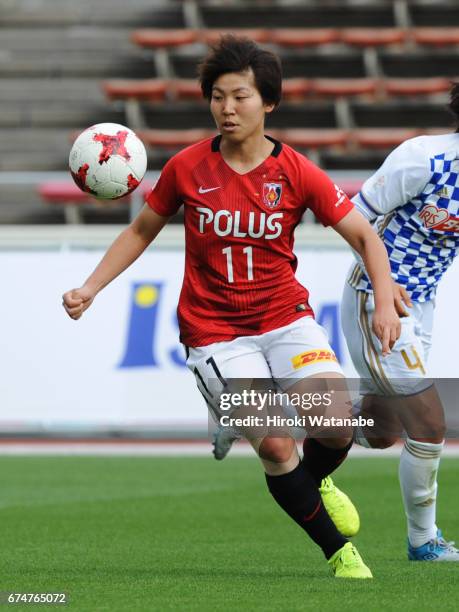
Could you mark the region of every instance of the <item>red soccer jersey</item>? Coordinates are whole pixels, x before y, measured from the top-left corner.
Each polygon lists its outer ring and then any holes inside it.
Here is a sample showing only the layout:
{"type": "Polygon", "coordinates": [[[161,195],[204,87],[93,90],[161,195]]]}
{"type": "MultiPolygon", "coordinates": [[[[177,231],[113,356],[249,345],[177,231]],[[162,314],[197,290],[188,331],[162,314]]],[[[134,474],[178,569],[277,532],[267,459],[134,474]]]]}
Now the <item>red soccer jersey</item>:
{"type": "Polygon", "coordinates": [[[340,189],[315,165],[288,146],[273,140],[275,146],[270,157],[253,170],[242,175],[233,170],[224,160],[219,150],[221,137],[217,136],[188,147],[170,159],[163,169],[159,180],[147,199],[148,204],[158,215],[167,216],[175,214],[183,203],[184,207],[186,250],[184,279],[178,307],[178,316],[182,342],[189,347],[202,346],[243,336],[258,335],[289,324],[300,317],[314,314],[308,303],[309,292],[295,279],[297,260],[293,253],[294,231],[306,208],[310,208],[324,225],[336,225],[354,206],[340,189]]]}

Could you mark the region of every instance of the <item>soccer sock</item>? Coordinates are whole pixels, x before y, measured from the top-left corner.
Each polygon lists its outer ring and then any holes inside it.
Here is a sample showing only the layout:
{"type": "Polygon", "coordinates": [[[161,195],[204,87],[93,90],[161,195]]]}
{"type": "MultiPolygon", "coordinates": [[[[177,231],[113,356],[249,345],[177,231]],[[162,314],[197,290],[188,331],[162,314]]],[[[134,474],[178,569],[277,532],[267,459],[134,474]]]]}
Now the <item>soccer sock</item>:
{"type": "Polygon", "coordinates": [[[301,528],[305,530],[314,542],[319,545],[328,559],[348,541],[339,533],[323,505],[317,485],[314,479],[301,462],[296,468],[287,474],[273,476],[266,474],[267,485],[272,496],[279,505],[301,528]]]}
{"type": "Polygon", "coordinates": [[[434,444],[420,442],[407,438],[401,454],[399,469],[399,476],[404,506],[408,524],[408,538],[412,547],[418,547],[436,537],[437,527],[435,523],[436,517],[437,473],[440,460],[440,456],[444,443],[434,444]]]}
{"type": "Polygon", "coordinates": [[[345,448],[330,448],[325,446],[320,442],[313,438],[306,438],[303,443],[303,451],[304,455],[302,461],[304,465],[319,486],[322,480],[336,469],[346,457],[353,443],[353,440],[345,448]]]}

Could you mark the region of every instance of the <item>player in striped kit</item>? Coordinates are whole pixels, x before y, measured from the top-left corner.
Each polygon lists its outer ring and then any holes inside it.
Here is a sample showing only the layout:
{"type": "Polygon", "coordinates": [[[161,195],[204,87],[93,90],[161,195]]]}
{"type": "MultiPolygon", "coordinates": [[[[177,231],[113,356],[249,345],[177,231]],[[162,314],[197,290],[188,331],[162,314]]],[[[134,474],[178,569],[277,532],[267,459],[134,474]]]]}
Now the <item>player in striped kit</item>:
{"type": "MultiPolygon", "coordinates": [[[[437,473],[444,441],[445,427],[443,411],[439,397],[432,382],[427,377],[427,361],[432,339],[432,328],[437,286],[459,250],[459,132],[450,134],[422,136],[407,140],[390,154],[377,172],[365,182],[360,192],[352,199],[358,209],[374,226],[386,246],[394,280],[398,285],[398,307],[402,310],[404,301],[410,313],[402,320],[402,333],[391,354],[382,358],[380,346],[370,328],[374,306],[371,282],[361,262],[353,266],[345,288],[342,305],[342,325],[354,364],[362,380],[361,391],[363,396],[361,414],[375,417],[380,431],[359,431],[355,439],[363,445],[376,448],[385,448],[393,444],[404,429],[407,436],[401,455],[399,473],[403,500],[408,522],[408,558],[412,560],[459,561],[459,551],[450,543],[446,542],[436,524],[437,473]]],[[[459,84],[452,87],[450,107],[459,129],[459,84]]]]}

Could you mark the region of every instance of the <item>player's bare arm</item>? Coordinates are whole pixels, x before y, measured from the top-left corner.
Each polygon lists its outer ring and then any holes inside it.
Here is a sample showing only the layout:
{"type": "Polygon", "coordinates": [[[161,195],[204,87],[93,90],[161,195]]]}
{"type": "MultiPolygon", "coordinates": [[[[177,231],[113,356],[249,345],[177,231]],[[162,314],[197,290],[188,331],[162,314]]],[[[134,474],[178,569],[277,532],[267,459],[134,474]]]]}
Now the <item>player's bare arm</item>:
{"type": "Polygon", "coordinates": [[[140,213],[124,231],[117,237],[93,272],[85,282],[83,286],[66,292],[63,296],[63,305],[68,315],[75,320],[79,319],[83,313],[92,303],[97,293],[132,264],[144,251],[155,238],[168,221],[169,217],[160,216],[149,207],[145,205],[140,213]]]}
{"type": "Polygon", "coordinates": [[[400,335],[401,327],[399,317],[395,305],[394,286],[390,273],[390,266],[386,250],[383,243],[369,223],[357,210],[352,210],[340,221],[333,227],[361,257],[372,283],[375,299],[375,313],[373,319],[373,331],[381,342],[383,355],[389,354],[391,349],[400,335]]]}

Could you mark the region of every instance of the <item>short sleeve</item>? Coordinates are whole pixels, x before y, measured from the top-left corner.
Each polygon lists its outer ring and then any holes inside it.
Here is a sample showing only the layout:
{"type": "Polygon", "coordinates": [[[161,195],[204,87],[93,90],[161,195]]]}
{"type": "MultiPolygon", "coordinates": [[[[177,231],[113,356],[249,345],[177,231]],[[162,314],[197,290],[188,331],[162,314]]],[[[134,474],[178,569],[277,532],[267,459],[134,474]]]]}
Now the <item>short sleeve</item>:
{"type": "Polygon", "coordinates": [[[155,186],[146,198],[146,204],[158,214],[162,216],[171,216],[177,213],[182,203],[179,193],[177,182],[177,162],[174,156],[165,165],[155,186]]]}
{"type": "Polygon", "coordinates": [[[419,138],[415,138],[406,141],[396,148],[386,159],[380,168],[364,183],[360,192],[352,199],[356,207],[370,222],[379,216],[385,215],[395,209],[403,205],[423,191],[431,176],[430,161],[429,157],[419,138]]]}
{"type": "Polygon", "coordinates": [[[302,176],[300,177],[301,183],[304,187],[304,200],[306,205],[324,226],[334,226],[350,212],[354,208],[352,203],[342,189],[331,180],[327,174],[308,160],[304,158],[304,163],[301,164],[301,168],[302,176]]]}

